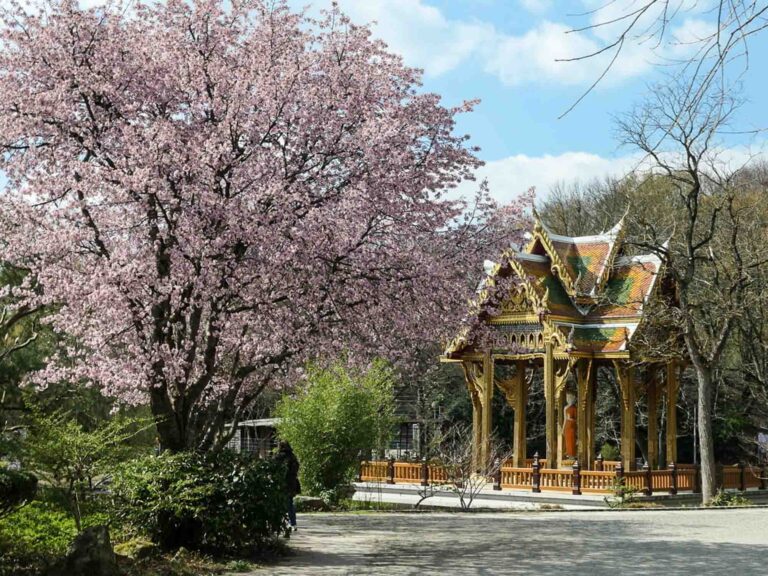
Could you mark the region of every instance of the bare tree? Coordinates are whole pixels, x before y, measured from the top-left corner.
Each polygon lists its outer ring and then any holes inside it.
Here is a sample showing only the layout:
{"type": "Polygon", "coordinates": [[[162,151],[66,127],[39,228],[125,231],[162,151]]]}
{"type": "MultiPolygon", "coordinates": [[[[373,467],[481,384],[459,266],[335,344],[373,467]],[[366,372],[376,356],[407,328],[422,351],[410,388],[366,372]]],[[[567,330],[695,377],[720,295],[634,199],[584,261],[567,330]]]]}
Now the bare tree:
{"type": "Polygon", "coordinates": [[[599,32],[604,41],[596,50],[562,59],[566,63],[602,57],[607,58],[606,63],[592,84],[563,115],[569,112],[607,76],[616,65],[621,63],[621,55],[632,44],[657,48],[666,42],[682,43],[673,37],[675,32],[674,24],[691,15],[708,19],[712,25],[685,41],[688,55],[678,61],[666,62],[681,65],[681,72],[690,78],[684,98],[691,106],[697,106],[701,100],[705,100],[713,85],[723,81],[725,66],[740,65],[742,74],[749,69],[749,46],[753,37],[768,28],[768,0],[717,0],[709,4],[698,0],[610,0],[602,3],[596,8],[574,16],[585,23],[573,27],[568,33],[585,34],[599,32]]]}
{"type": "MultiPolygon", "coordinates": [[[[658,175],[645,178],[643,184],[665,187],[670,199],[664,209],[634,215],[635,222],[633,244],[660,257],[665,265],[666,273],[674,282],[674,296],[656,310],[667,326],[677,326],[696,376],[699,448],[702,477],[702,496],[705,503],[712,499],[715,487],[715,466],[712,419],[713,389],[723,353],[741,318],[749,311],[761,294],[755,283],[757,272],[764,269],[768,256],[762,232],[750,216],[751,204],[740,197],[734,174],[717,162],[718,135],[737,106],[737,101],[720,91],[713,91],[692,107],[688,81],[682,79],[656,88],[647,101],[620,120],[618,129],[624,143],[639,149],[652,159],[658,175]],[[661,139],[666,141],[665,147],[660,147],[661,139]]],[[[655,356],[668,354],[671,349],[667,338],[651,352],[655,356]]]]}
{"type": "Polygon", "coordinates": [[[512,454],[502,448],[500,443],[494,439],[484,462],[479,462],[479,468],[473,467],[473,437],[471,427],[458,424],[451,427],[439,437],[435,439],[433,450],[445,477],[441,484],[440,489],[458,496],[462,511],[470,509],[475,499],[501,469],[504,463],[512,454]]]}

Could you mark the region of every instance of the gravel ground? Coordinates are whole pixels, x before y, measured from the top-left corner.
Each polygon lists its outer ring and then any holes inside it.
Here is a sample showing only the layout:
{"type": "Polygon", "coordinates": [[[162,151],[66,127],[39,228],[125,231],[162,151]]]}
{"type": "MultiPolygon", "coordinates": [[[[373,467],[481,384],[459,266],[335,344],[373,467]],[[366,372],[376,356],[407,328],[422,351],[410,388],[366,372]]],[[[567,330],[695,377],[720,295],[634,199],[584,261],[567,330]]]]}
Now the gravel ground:
{"type": "Polygon", "coordinates": [[[538,576],[554,574],[622,575],[768,575],[768,509],[738,509],[734,510],[579,512],[536,513],[321,514],[299,515],[300,530],[290,540],[291,555],[277,564],[253,572],[251,576],[274,575],[422,575],[427,574],[464,575],[534,574],[538,576]]]}

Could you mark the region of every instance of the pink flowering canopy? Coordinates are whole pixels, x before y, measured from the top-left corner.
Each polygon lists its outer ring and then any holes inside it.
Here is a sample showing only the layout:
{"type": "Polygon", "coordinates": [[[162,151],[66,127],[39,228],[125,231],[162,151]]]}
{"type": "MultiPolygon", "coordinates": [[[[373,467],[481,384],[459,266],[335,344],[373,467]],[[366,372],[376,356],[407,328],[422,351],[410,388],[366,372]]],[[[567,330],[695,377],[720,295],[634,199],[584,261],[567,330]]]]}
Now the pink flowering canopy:
{"type": "Polygon", "coordinates": [[[80,10],[75,0],[44,2],[32,10],[16,5],[0,13],[0,168],[10,181],[0,203],[6,261],[29,268],[40,287],[31,304],[51,307],[50,322],[74,344],[51,360],[40,381],[76,378],[92,382],[125,403],[150,402],[163,446],[174,450],[214,446],[225,420],[239,417],[264,388],[287,378],[309,358],[339,354],[406,359],[413,348],[454,335],[473,287],[468,274],[513,233],[522,208],[516,204],[498,214],[482,189],[473,207],[440,195],[469,177],[479,163],[462,136],[453,135],[454,116],[471,108],[469,103],[453,110],[442,106],[437,95],[418,92],[420,75],[334,9],[317,22],[290,11],[284,3],[255,0],[192,0],[80,10]]]}

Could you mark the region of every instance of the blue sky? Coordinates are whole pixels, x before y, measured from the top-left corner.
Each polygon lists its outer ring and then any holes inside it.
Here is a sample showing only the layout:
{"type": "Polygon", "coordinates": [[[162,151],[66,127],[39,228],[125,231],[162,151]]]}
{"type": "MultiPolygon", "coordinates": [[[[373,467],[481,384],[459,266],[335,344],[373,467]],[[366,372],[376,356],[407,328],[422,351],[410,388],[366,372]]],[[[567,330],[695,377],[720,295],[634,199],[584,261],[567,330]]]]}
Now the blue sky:
{"type": "MultiPolygon", "coordinates": [[[[555,181],[578,179],[586,180],[606,174],[620,174],[638,163],[634,151],[616,147],[613,119],[639,101],[653,83],[662,80],[665,72],[694,50],[695,40],[714,28],[711,3],[706,0],[679,0],[683,5],[664,42],[653,50],[649,42],[631,42],[607,77],[586,99],[563,119],[557,119],[602,72],[606,60],[594,59],[579,63],[556,63],[555,59],[587,53],[615,36],[616,28],[607,27],[581,34],[565,34],[566,30],[608,18],[629,6],[638,5],[638,0],[417,0],[337,0],[343,10],[357,23],[374,22],[374,32],[410,64],[425,69],[424,89],[441,94],[448,105],[475,98],[482,99],[475,112],[462,118],[458,129],[471,135],[473,143],[481,147],[480,157],[489,163],[480,173],[489,179],[493,195],[505,201],[533,184],[542,197],[555,181]],[[595,16],[583,15],[587,10],[608,5],[595,16]]],[[[768,89],[768,77],[764,71],[768,56],[768,32],[754,37],[750,50],[750,68],[740,76],[745,103],[736,117],[735,129],[746,130],[768,126],[764,102],[768,89]]],[[[762,137],[732,136],[725,144],[737,163],[749,154],[762,153],[762,137]]],[[[330,0],[291,0],[296,7],[310,4],[310,12],[330,5],[330,0]]]]}

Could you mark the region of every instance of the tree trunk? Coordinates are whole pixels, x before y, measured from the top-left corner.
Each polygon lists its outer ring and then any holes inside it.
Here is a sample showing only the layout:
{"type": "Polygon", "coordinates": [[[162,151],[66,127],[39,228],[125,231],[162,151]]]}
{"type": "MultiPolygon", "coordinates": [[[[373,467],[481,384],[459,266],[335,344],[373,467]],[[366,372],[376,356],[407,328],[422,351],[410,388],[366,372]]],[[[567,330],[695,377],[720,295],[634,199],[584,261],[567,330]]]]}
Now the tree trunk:
{"type": "Polygon", "coordinates": [[[714,444],[712,428],[711,402],[712,394],[712,369],[694,361],[697,378],[698,415],[697,424],[700,442],[699,446],[701,473],[702,503],[706,505],[713,499],[715,488],[715,467],[714,444]]]}
{"type": "Polygon", "coordinates": [[[188,439],[183,426],[180,427],[179,416],[174,409],[167,394],[164,386],[153,386],[150,391],[150,400],[151,410],[155,420],[158,438],[161,449],[176,452],[182,451],[189,448],[188,443],[188,439]]]}

